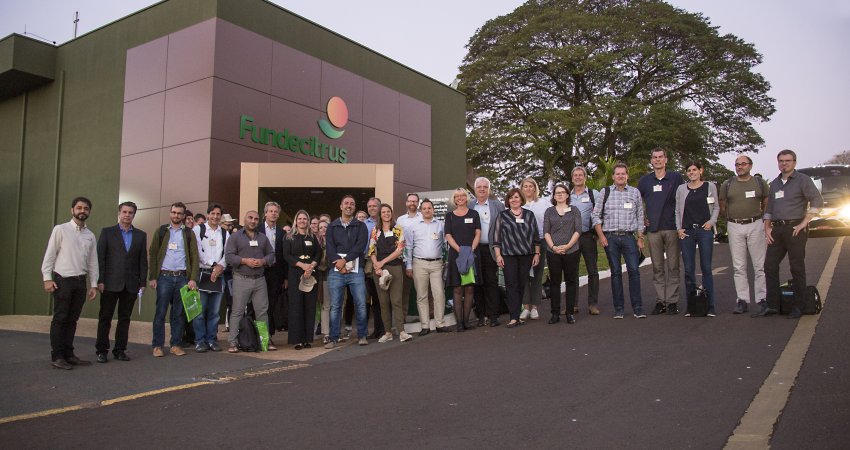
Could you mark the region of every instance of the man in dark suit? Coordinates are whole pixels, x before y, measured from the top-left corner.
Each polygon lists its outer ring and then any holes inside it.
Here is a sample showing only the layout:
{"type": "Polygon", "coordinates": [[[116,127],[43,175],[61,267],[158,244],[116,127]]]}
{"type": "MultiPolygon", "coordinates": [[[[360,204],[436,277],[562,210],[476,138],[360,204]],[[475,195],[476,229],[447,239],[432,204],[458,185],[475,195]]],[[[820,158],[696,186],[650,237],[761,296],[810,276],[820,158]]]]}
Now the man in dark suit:
{"type": "Polygon", "coordinates": [[[143,292],[148,268],[146,233],[131,226],[138,208],[132,201],[119,204],[118,213],[118,225],[103,228],[97,243],[97,252],[99,267],[98,289],[101,294],[101,302],[98,325],[96,347],[97,359],[98,363],[106,363],[109,346],[109,334],[113,315],[117,304],[118,308],[118,320],[115,333],[115,345],[113,349],[114,358],[123,361],[129,361],[126,351],[131,314],[137,296],[143,292]]]}
{"type": "Polygon", "coordinates": [[[285,237],[285,232],[277,223],[280,215],[281,207],[277,202],[270,201],[265,204],[264,211],[264,222],[257,227],[257,231],[266,235],[274,248],[275,262],[271,267],[265,267],[265,279],[267,284],[268,300],[269,335],[273,335],[277,331],[288,331],[288,304],[286,296],[282,295],[287,273],[287,266],[282,254],[282,244],[285,237]]]}
{"type": "Polygon", "coordinates": [[[498,267],[495,261],[495,253],[490,244],[494,241],[495,235],[495,219],[505,208],[504,204],[494,197],[491,197],[490,181],[484,177],[478,177],[474,183],[474,188],[476,200],[470,208],[478,212],[481,220],[481,235],[479,249],[481,260],[481,269],[483,277],[483,284],[475,286],[476,312],[479,327],[485,325],[485,317],[490,316],[489,326],[494,327],[500,325],[499,316],[501,305],[501,295],[498,283],[498,267]]]}

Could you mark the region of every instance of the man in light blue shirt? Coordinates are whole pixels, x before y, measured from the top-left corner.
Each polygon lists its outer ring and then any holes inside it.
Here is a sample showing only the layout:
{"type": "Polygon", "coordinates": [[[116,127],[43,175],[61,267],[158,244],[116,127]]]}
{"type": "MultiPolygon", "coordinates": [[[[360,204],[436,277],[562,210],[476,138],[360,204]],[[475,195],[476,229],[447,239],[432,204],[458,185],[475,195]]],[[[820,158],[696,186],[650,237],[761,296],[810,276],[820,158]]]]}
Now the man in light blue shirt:
{"type": "MultiPolygon", "coordinates": [[[[577,165],[571,172],[572,188],[570,195],[570,205],[581,213],[582,227],[579,242],[579,249],[581,256],[584,260],[588,274],[588,308],[591,315],[599,315],[598,303],[599,277],[597,263],[598,253],[596,235],[592,225],[592,212],[596,203],[601,201],[598,192],[586,187],[587,174],[585,168],[577,165]]],[[[577,302],[573,314],[578,312],[577,302]]]]}
{"type": "Polygon", "coordinates": [[[446,332],[450,331],[444,324],[445,302],[445,289],[443,279],[443,250],[445,246],[445,238],[443,222],[434,219],[434,209],[433,204],[428,198],[421,201],[420,209],[423,219],[410,225],[404,232],[406,249],[411,258],[406,263],[406,274],[413,278],[417,296],[417,305],[421,326],[420,337],[430,333],[430,316],[428,294],[429,287],[434,300],[434,314],[437,332],[446,332]]]}

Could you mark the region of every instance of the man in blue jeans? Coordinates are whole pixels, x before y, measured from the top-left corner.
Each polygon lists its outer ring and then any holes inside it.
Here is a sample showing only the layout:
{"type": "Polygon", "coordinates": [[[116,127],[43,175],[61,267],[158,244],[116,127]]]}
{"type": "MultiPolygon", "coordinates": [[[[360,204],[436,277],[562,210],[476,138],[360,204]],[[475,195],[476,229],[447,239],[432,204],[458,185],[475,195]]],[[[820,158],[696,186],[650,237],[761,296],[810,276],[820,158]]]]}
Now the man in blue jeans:
{"type": "Polygon", "coordinates": [[[220,304],[223,293],[223,273],[226,267],[225,254],[225,247],[228,233],[220,224],[222,213],[222,206],[216,203],[211,203],[207,210],[206,222],[196,225],[193,229],[199,250],[200,276],[209,278],[209,283],[206,287],[201,282],[200,290],[201,312],[192,322],[195,336],[196,352],[203,353],[209,350],[218,353],[221,349],[217,342],[218,325],[220,318],[220,304]]]}
{"type": "Polygon", "coordinates": [[[152,337],[153,357],[163,357],[165,317],[170,305],[171,308],[171,328],[170,353],[176,356],[182,356],[186,354],[180,346],[183,333],[183,310],[180,289],[187,284],[191,290],[195,290],[199,272],[197,240],[193,232],[184,225],[186,206],[181,202],[175,202],[170,209],[170,223],[162,226],[154,233],[149,250],[149,286],[157,291],[156,310],[153,324],[152,337]]]}
{"type": "Polygon", "coordinates": [[[646,318],[642,308],[639,262],[640,251],[644,248],[644,214],[640,192],[635,188],[628,185],[628,166],[623,163],[616,163],[613,174],[614,184],[604,189],[601,194],[601,201],[597,202],[592,214],[592,221],[600,242],[605,249],[610,268],[613,300],[615,310],[614,319],[624,319],[624,295],[622,281],[621,256],[625,260],[629,281],[629,292],[634,318],[646,318]]]}
{"type": "Polygon", "coordinates": [[[355,219],[355,199],[350,195],[346,195],[342,200],[340,207],[341,211],[341,217],[332,222],[328,228],[326,238],[327,259],[331,266],[328,272],[328,283],[331,299],[330,324],[330,339],[324,348],[329,349],[334,348],[339,340],[340,316],[345,289],[347,285],[352,295],[356,313],[359,345],[368,345],[367,336],[367,318],[365,301],[366,295],[364,260],[363,253],[368,237],[367,228],[364,223],[355,219]]]}

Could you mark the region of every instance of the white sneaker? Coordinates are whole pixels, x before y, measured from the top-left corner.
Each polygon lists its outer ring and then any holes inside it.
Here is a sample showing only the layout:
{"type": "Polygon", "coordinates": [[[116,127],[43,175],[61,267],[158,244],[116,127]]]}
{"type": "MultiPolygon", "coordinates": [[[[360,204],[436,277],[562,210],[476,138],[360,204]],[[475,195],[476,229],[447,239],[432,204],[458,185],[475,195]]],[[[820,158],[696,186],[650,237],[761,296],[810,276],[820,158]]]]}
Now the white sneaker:
{"type": "Polygon", "coordinates": [[[394,340],[393,339],[393,337],[392,333],[387,333],[383,335],[378,339],[379,344],[380,343],[383,343],[394,340]]]}
{"type": "Polygon", "coordinates": [[[412,337],[412,336],[403,331],[399,334],[399,338],[400,342],[405,342],[413,338],[412,337]]]}
{"type": "Polygon", "coordinates": [[[346,341],[349,339],[352,332],[352,328],[348,326],[347,325],[344,329],[344,333],[343,334],[340,338],[341,341],[346,341]]]}
{"type": "Polygon", "coordinates": [[[523,309],[522,314],[521,312],[520,319],[523,320],[528,319],[530,312],[528,309],[523,309]]]}
{"type": "Polygon", "coordinates": [[[539,315],[538,310],[537,308],[534,308],[531,310],[530,317],[532,320],[536,320],[539,319],[539,315]]]}

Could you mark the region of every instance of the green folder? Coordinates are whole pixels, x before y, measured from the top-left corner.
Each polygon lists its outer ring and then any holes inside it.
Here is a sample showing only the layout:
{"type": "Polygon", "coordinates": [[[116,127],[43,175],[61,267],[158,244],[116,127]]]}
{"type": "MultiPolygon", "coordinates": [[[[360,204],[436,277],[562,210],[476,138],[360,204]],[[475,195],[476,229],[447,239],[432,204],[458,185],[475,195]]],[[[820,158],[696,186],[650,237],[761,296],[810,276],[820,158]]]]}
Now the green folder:
{"type": "Polygon", "coordinates": [[[200,296],[198,291],[189,289],[187,284],[180,289],[181,298],[188,321],[190,322],[202,312],[202,306],[200,300],[200,296]]]}

